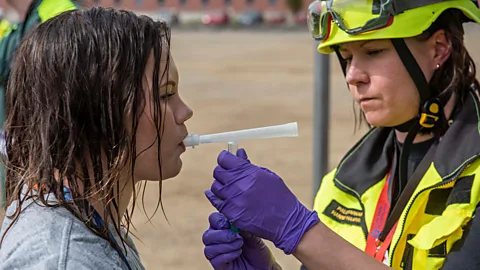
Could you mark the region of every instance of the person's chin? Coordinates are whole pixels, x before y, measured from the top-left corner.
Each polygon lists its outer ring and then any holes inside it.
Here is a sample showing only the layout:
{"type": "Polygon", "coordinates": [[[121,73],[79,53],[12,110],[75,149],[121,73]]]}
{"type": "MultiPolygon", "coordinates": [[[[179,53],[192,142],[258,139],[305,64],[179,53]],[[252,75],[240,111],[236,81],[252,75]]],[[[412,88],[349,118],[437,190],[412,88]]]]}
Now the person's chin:
{"type": "Polygon", "coordinates": [[[181,158],[178,158],[177,163],[167,168],[165,168],[166,170],[162,178],[163,178],[162,181],[174,178],[175,177],[179,174],[183,166],[183,162],[182,162],[181,158]]]}
{"type": "Polygon", "coordinates": [[[402,124],[402,123],[390,121],[387,120],[382,118],[375,118],[371,117],[371,118],[366,117],[367,122],[372,126],[375,127],[390,127],[392,128],[402,124]]]}
{"type": "Polygon", "coordinates": [[[374,112],[368,112],[370,113],[365,113],[365,118],[369,125],[376,127],[386,127],[391,125],[389,125],[390,123],[383,117],[374,112]]]}

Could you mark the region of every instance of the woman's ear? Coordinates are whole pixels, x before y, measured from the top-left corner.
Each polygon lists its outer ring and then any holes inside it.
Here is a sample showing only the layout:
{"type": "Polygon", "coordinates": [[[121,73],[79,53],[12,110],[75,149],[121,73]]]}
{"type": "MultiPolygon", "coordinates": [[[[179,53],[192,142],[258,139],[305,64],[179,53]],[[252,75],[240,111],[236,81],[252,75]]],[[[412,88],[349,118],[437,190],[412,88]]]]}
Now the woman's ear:
{"type": "Polygon", "coordinates": [[[451,54],[451,47],[452,49],[451,43],[443,29],[441,29],[437,31],[430,37],[428,42],[430,43],[434,50],[433,60],[435,67],[433,68],[437,69],[445,63],[448,58],[451,54]]]}

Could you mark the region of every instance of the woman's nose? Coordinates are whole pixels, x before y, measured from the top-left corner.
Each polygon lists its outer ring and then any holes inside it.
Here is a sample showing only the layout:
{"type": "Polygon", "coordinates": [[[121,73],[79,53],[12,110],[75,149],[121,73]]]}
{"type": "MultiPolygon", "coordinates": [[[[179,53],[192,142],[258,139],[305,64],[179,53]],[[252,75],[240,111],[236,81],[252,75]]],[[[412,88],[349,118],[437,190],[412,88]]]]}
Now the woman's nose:
{"type": "Polygon", "coordinates": [[[346,77],[346,82],[350,85],[357,86],[360,84],[364,84],[368,83],[369,78],[367,73],[361,68],[360,68],[358,64],[352,62],[347,68],[346,77]]]}

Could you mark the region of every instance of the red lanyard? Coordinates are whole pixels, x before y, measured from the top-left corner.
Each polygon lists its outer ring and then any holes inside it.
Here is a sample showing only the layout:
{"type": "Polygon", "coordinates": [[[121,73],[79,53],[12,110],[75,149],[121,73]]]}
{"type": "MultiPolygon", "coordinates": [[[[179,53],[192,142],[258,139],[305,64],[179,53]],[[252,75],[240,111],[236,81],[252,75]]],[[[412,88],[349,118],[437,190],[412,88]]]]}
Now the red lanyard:
{"type": "MultiPolygon", "coordinates": [[[[365,252],[379,261],[383,262],[385,258],[385,254],[390,245],[400,217],[410,198],[426,172],[427,172],[435,154],[438,143],[438,139],[431,147],[426,154],[409,179],[390,214],[391,201],[389,201],[388,194],[390,185],[395,184],[391,176],[395,177],[396,161],[392,162],[394,170],[387,175],[387,180],[383,188],[378,201],[374,217],[373,217],[371,229],[367,237],[367,244],[365,250],[365,252]],[[384,228],[390,231],[383,232],[384,228]],[[382,237],[383,242],[379,239],[382,237]],[[386,237],[384,233],[388,233],[386,237]]],[[[407,168],[400,162],[399,166],[400,170],[407,168]]],[[[402,171],[400,171],[400,175],[402,175],[402,171]]],[[[404,170],[403,174],[407,174],[404,170]]]]}
{"type": "Polygon", "coordinates": [[[390,231],[387,236],[382,243],[378,238],[385,225],[390,209],[391,204],[388,196],[390,181],[390,175],[388,175],[387,180],[383,188],[378,201],[376,208],[375,214],[372,221],[372,226],[367,238],[367,243],[366,247],[365,252],[379,261],[382,262],[384,261],[385,254],[391,242],[398,222],[395,225],[390,231]]]}

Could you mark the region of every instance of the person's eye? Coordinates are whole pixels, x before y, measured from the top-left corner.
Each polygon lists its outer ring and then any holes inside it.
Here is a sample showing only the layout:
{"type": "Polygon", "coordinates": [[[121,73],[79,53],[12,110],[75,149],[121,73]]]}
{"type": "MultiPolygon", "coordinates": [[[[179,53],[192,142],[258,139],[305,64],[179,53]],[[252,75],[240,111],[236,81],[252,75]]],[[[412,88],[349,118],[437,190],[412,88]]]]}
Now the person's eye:
{"type": "Polygon", "coordinates": [[[379,54],[383,52],[385,50],[380,49],[376,49],[374,50],[370,50],[366,53],[370,56],[374,56],[379,54]]]}
{"type": "Polygon", "coordinates": [[[174,87],[171,85],[167,85],[167,87],[166,91],[161,97],[162,100],[168,100],[177,93],[175,92],[174,91],[174,87]]]}
{"type": "Polygon", "coordinates": [[[344,55],[346,56],[342,55],[341,54],[342,60],[343,60],[348,63],[350,63],[353,57],[349,55],[344,55]]]}

